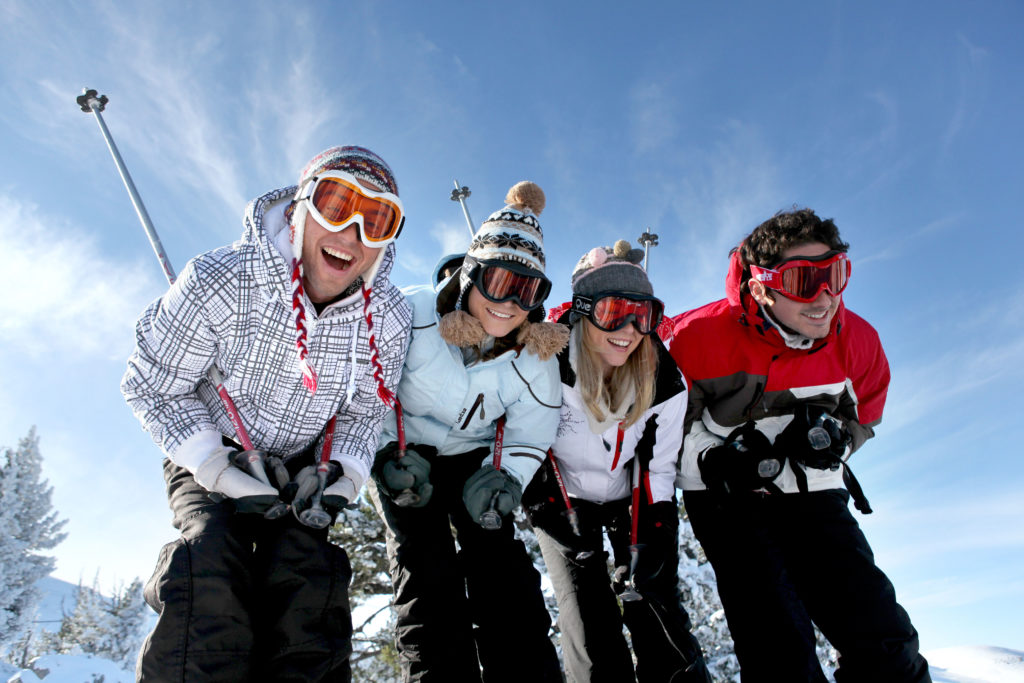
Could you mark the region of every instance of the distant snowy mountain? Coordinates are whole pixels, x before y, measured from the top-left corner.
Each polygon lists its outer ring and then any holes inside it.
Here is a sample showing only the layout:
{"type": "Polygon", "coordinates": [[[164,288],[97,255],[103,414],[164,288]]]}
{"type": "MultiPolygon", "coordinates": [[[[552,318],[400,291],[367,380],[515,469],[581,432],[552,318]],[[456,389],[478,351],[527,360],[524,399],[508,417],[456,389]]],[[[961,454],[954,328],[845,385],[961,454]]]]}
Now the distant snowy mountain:
{"type": "Polygon", "coordinates": [[[1004,648],[985,646],[961,646],[923,652],[930,665],[933,683],[1024,683],[1024,652],[1004,648]]]}

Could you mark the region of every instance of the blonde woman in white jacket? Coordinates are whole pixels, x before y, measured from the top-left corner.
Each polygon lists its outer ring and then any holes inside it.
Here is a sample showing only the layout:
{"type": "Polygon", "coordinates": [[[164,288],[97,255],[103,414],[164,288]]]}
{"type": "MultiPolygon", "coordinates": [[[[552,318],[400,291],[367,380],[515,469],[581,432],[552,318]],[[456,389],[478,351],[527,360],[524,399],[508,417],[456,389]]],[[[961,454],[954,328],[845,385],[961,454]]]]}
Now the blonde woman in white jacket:
{"type": "Polygon", "coordinates": [[[689,632],[690,621],[678,598],[678,509],[674,482],[687,399],[686,382],[655,333],[663,310],[640,263],[644,252],[621,239],[613,247],[596,247],[583,256],[572,273],[573,301],[558,321],[571,324],[570,345],[558,355],[562,386],[562,405],[557,438],[549,458],[523,500],[538,538],[558,600],[563,659],[569,682],[710,681],[698,643],[689,632]],[[608,535],[615,569],[609,576],[603,534],[608,535]],[[623,635],[623,623],[629,629],[637,666],[623,635]]]}

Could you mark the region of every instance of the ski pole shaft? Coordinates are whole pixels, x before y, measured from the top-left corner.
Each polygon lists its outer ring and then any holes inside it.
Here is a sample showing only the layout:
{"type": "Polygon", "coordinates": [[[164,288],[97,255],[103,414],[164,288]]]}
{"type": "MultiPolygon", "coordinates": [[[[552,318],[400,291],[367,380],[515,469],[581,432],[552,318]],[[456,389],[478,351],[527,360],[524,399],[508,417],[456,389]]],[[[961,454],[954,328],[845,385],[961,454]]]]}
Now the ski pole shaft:
{"type": "MultiPolygon", "coordinates": [[[[109,99],[104,95],[98,95],[96,90],[84,89],[82,94],[76,100],[83,112],[92,113],[96,119],[141,223],[169,284],[174,285],[176,276],[153,224],[123,160],[101,114],[109,99]]],[[[224,377],[216,367],[211,366],[208,375],[223,403],[229,419],[234,427],[240,443],[246,451],[255,449],[243,424],[239,412],[223,385],[224,377]]]]}
{"type": "MultiPolygon", "coordinates": [[[[479,522],[482,527],[489,530],[495,530],[501,528],[502,524],[501,514],[497,509],[497,503],[501,492],[500,489],[494,491],[490,502],[489,509],[483,512],[480,516],[479,522]]],[[[494,448],[494,453],[493,464],[496,470],[500,471],[501,456],[503,444],[503,435],[505,420],[505,416],[501,416],[497,421],[494,448]]]]}
{"type": "MultiPolygon", "coordinates": [[[[404,413],[400,402],[396,396],[395,403],[396,420],[398,441],[398,448],[394,460],[399,461],[406,453],[406,439],[404,425],[404,413]]],[[[395,504],[401,507],[408,507],[420,502],[421,497],[409,487],[400,492],[394,499],[395,504]]]]}
{"type": "Polygon", "coordinates": [[[566,515],[573,533],[578,537],[582,535],[579,525],[578,513],[572,505],[571,501],[568,494],[556,459],[551,449],[548,449],[548,456],[551,463],[556,482],[566,508],[566,515]]]}

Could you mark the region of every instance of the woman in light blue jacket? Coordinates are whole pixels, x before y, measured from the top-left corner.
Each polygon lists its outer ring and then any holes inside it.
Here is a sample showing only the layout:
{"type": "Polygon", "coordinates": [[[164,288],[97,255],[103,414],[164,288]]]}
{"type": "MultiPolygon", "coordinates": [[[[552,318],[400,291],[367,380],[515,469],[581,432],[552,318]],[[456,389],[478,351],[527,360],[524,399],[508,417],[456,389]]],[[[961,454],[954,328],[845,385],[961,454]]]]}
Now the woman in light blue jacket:
{"type": "Polygon", "coordinates": [[[373,498],[387,526],[387,547],[395,593],[398,651],[405,681],[481,681],[499,681],[562,681],[559,664],[548,634],[550,625],[537,574],[523,544],[514,538],[511,514],[555,439],[562,393],[555,354],[567,343],[566,327],[543,322],[543,302],[551,288],[544,272],[542,233],[536,217],[544,207],[544,194],[537,185],[523,181],[509,191],[504,208],[488,217],[476,234],[459,271],[437,285],[406,290],[414,315],[412,339],[397,394],[401,407],[386,423],[373,473],[373,498]],[[458,552],[450,529],[457,534],[458,552]]]}

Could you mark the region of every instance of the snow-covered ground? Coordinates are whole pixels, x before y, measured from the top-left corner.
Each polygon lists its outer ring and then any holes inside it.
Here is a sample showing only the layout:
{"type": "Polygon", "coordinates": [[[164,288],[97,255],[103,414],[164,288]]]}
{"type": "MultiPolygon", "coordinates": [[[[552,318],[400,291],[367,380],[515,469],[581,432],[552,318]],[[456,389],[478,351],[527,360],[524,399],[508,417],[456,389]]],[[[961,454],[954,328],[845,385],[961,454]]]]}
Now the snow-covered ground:
{"type": "MultiPolygon", "coordinates": [[[[1005,648],[986,646],[961,646],[924,651],[929,662],[934,683],[1024,683],[1024,652],[1005,648]]],[[[19,671],[8,663],[0,661],[0,680],[10,683],[93,683],[101,680],[105,683],[132,683],[134,675],[121,669],[113,662],[88,655],[47,655],[39,659],[32,668],[19,671]]],[[[39,611],[39,618],[44,624],[58,626],[62,614],[73,608],[75,586],[56,579],[47,578],[39,582],[44,594],[39,611]]],[[[367,605],[354,616],[357,620],[366,618],[385,603],[367,605]]],[[[386,619],[386,614],[377,614],[376,619],[386,619]]]]}

